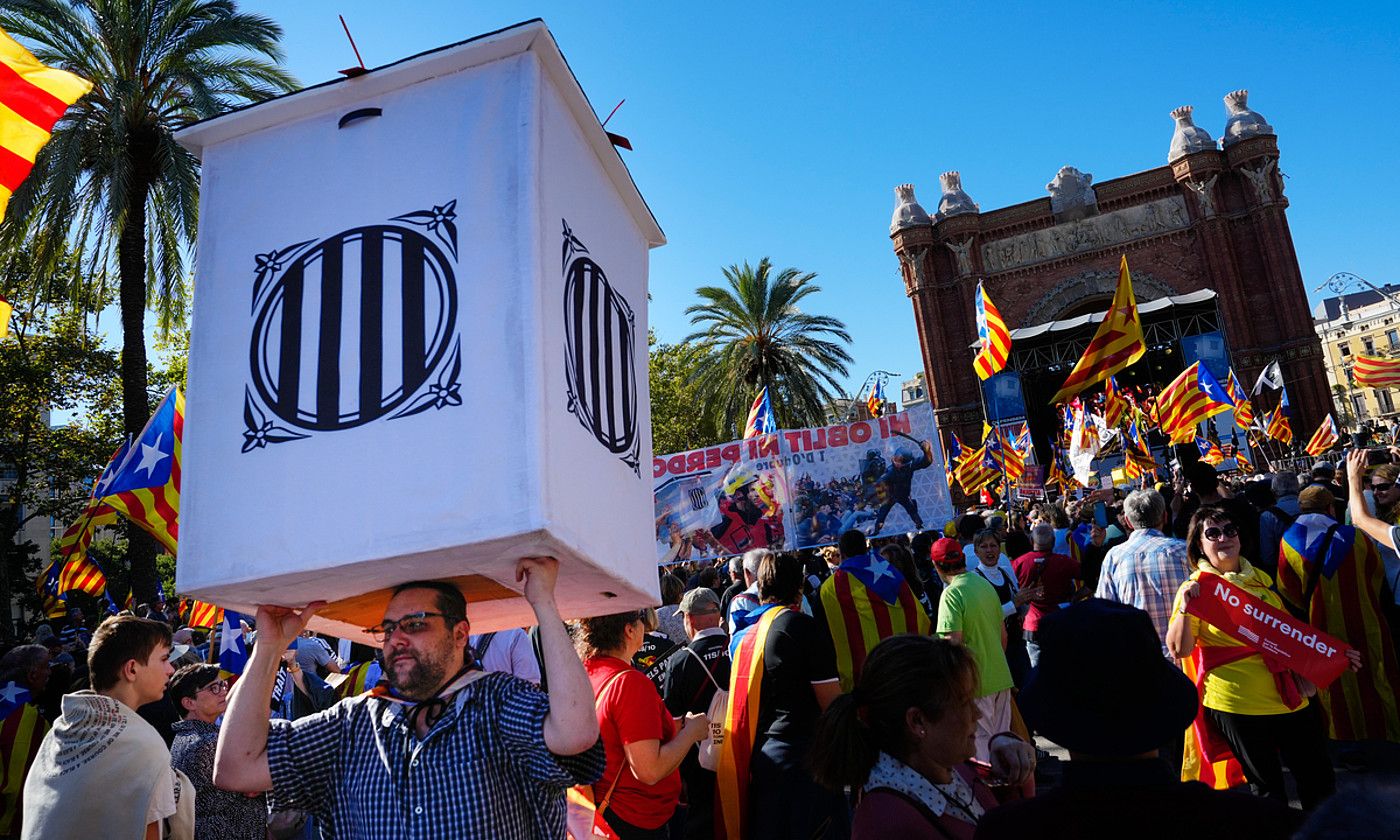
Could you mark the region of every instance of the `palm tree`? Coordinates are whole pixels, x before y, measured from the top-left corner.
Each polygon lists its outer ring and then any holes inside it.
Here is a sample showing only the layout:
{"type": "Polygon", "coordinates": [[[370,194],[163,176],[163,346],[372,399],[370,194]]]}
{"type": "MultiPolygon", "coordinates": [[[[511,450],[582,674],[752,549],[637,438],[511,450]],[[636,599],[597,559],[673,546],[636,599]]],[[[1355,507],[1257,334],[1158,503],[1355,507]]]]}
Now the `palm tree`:
{"type": "Polygon", "coordinates": [[[775,273],[767,256],[755,268],[746,263],[722,269],[729,287],[705,286],[695,291],[702,301],[685,309],[698,329],[684,340],[698,342],[711,356],[699,369],[694,382],[706,397],[704,407],[721,429],[732,431],[740,428],[754,397],[766,385],[779,426],[815,425],[824,421],[826,405],[842,391],[837,376],[845,376],[851,358],[845,347],[851,341],[844,324],[835,318],[803,313],[797,304],[821,289],[813,282],[817,275],[788,267],[775,273]]]}
{"type": "MultiPolygon", "coordinates": [[[[173,140],[177,129],[243,104],[294,89],[294,79],[281,68],[280,27],[268,18],[239,12],[233,0],[0,0],[0,27],[26,42],[40,61],[72,72],[94,83],[93,90],[66,113],[10,203],[0,243],[13,248],[26,239],[41,266],[58,260],[72,244],[101,278],[115,264],[122,326],[121,378],[124,429],[138,435],[150,416],[144,313],[151,307],[163,332],[183,323],[186,307],[185,253],[192,248],[197,224],[199,173],[197,160],[173,140]]],[[[155,592],[154,542],[132,528],[132,571],[138,598],[149,599],[155,592]]]]}

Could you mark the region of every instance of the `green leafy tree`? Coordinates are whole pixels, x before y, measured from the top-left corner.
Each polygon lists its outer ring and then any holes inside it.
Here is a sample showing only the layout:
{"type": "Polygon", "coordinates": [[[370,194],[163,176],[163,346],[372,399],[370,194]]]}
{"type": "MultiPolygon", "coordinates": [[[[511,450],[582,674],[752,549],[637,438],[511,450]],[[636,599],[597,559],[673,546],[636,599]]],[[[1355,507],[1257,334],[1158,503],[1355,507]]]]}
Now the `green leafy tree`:
{"type": "Polygon", "coordinates": [[[714,422],[702,411],[703,399],[694,381],[705,360],[705,354],[690,343],[672,344],[659,343],[653,334],[649,333],[649,382],[653,445],[654,454],[660,455],[712,445],[723,440],[714,422]]]}
{"type": "Polygon", "coordinates": [[[767,256],[754,267],[747,262],[722,270],[728,287],[706,286],[696,290],[702,302],[686,308],[698,330],[685,338],[703,348],[707,356],[693,377],[708,417],[725,436],[739,434],[752,401],[762,388],[767,386],[778,426],[793,427],[818,424],[824,421],[825,406],[842,392],[838,378],[847,374],[849,336],[843,323],[836,318],[805,313],[798,305],[819,291],[815,275],[788,268],[775,272],[767,256]]]}
{"type": "MultiPolygon", "coordinates": [[[[37,544],[19,538],[28,523],[55,521],[63,526],[75,518],[85,502],[92,482],[120,440],[112,423],[77,421],[52,427],[52,414],[82,411],[88,417],[102,417],[102,394],[117,377],[118,357],[85,327],[84,307],[54,309],[41,305],[19,311],[14,318],[10,336],[0,344],[0,462],[8,472],[0,518],[0,604],[9,604],[14,593],[33,593],[32,581],[40,571],[37,544]]],[[[8,621],[0,622],[0,631],[8,637],[12,629],[8,621]]]]}
{"type": "MultiPolygon", "coordinates": [[[[161,331],[177,326],[184,313],[187,284],[185,256],[193,243],[197,222],[199,172],[196,159],[175,141],[174,132],[188,124],[293,89],[294,81],[280,66],[282,29],[269,18],[239,12],[234,0],[0,0],[0,27],[27,43],[41,62],[72,72],[94,83],[93,91],[66,112],[9,205],[4,237],[11,246],[28,238],[40,263],[56,260],[72,245],[82,250],[96,266],[115,265],[122,326],[121,372],[123,423],[127,434],[138,435],[150,415],[144,314],[151,307],[161,331]]],[[[155,588],[155,542],[143,534],[132,534],[133,574],[138,591],[149,597],[155,588]]]]}

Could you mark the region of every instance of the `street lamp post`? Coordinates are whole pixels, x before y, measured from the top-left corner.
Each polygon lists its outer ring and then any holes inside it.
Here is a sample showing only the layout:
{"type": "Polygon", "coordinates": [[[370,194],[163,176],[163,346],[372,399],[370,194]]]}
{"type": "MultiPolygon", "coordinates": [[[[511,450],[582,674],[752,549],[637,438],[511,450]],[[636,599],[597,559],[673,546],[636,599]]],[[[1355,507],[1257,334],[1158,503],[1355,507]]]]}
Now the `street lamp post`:
{"type": "Polygon", "coordinates": [[[853,398],[849,399],[848,408],[845,421],[849,422],[855,419],[857,406],[861,394],[867,393],[872,383],[878,379],[887,386],[890,377],[898,377],[903,374],[878,369],[871,372],[865,379],[853,398]]]}

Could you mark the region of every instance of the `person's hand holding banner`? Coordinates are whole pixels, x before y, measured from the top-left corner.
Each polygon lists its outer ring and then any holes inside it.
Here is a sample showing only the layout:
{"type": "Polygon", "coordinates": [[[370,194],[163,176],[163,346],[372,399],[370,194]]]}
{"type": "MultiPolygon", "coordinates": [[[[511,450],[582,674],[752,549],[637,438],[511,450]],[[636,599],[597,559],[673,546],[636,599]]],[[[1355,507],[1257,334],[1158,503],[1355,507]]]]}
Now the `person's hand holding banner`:
{"type": "Polygon", "coordinates": [[[1309,681],[1319,690],[1325,689],[1349,667],[1356,669],[1360,666],[1360,654],[1344,642],[1300,621],[1285,611],[1273,607],[1217,575],[1204,574],[1199,577],[1199,594],[1185,600],[1184,610],[1264,655],[1278,659],[1291,671],[1309,681]]]}

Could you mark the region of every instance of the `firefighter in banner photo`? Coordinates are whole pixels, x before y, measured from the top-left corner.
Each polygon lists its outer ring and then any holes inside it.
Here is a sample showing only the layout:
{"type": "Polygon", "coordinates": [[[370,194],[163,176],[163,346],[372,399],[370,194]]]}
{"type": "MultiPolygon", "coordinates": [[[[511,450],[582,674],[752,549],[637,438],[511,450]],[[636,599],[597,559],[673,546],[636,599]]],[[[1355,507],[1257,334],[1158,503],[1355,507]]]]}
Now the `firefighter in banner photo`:
{"type": "Polygon", "coordinates": [[[920,441],[900,432],[895,432],[898,436],[903,437],[917,444],[921,451],[920,457],[916,460],[912,454],[902,449],[896,452],[891,459],[891,465],[879,480],[887,495],[884,502],[878,510],[873,532],[879,534],[888,514],[897,503],[904,509],[918,530],[923,530],[924,526],[918,511],[917,502],[911,498],[911,487],[914,473],[932,465],[931,441],[920,441]]]}
{"type": "Polygon", "coordinates": [[[739,554],[753,548],[782,547],[784,543],[783,515],[781,502],[776,496],[776,488],[771,476],[761,474],[748,465],[738,464],[728,473],[722,488],[723,496],[718,504],[721,520],[710,529],[711,534],[727,554],[739,554]]]}

